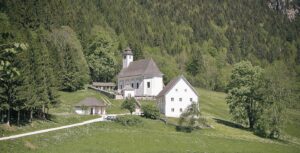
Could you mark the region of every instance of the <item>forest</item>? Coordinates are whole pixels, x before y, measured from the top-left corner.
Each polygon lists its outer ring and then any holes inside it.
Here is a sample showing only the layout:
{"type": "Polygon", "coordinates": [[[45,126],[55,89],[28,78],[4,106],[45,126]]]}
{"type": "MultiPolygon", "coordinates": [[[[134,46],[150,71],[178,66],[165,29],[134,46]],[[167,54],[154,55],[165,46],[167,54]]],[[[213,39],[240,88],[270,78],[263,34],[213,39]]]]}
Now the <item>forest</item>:
{"type": "Polygon", "coordinates": [[[121,56],[122,50],[129,46],[133,51],[135,60],[145,58],[153,58],[164,74],[164,82],[166,83],[179,74],[184,74],[194,86],[217,91],[226,91],[233,65],[244,60],[250,61],[253,65],[263,67],[265,75],[278,82],[283,91],[289,93],[288,107],[299,107],[296,102],[299,101],[300,81],[300,24],[299,13],[292,17],[286,16],[285,10],[299,7],[299,1],[291,1],[282,7],[278,1],[268,0],[233,0],[218,1],[200,0],[178,1],[160,0],[149,1],[145,0],[57,0],[53,1],[41,0],[22,1],[18,0],[0,0],[0,83],[0,118],[2,123],[9,123],[30,122],[34,117],[41,118],[47,118],[47,112],[50,108],[60,106],[57,91],[77,91],[93,81],[112,82],[116,80],[115,76],[121,68],[121,56]]]}

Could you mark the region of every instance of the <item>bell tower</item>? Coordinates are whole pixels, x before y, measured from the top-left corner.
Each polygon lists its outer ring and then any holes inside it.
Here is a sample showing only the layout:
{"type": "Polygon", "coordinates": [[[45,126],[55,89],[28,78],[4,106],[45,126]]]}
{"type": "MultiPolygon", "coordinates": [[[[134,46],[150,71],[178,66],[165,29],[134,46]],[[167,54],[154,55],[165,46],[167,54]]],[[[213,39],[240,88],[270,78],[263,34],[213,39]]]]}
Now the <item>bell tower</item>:
{"type": "Polygon", "coordinates": [[[128,46],[123,52],[122,56],[123,54],[123,69],[128,67],[129,65],[133,60],[133,55],[132,51],[128,46]]]}

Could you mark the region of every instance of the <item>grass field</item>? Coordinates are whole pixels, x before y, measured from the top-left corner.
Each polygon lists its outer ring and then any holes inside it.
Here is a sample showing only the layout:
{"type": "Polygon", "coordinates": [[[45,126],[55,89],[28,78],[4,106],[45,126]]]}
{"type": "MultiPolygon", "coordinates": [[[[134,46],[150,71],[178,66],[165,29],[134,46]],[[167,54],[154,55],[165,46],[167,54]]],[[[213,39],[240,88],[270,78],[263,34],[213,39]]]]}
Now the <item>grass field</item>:
{"type": "MultiPolygon", "coordinates": [[[[79,127],[52,132],[8,141],[0,141],[0,152],[8,152],[12,153],[17,152],[85,152],[129,152],[133,153],[154,152],[228,152],[246,152],[251,153],[255,152],[286,153],[292,152],[296,153],[300,151],[299,126],[299,111],[295,110],[289,111],[290,120],[285,129],[286,135],[283,140],[272,140],[259,137],[246,129],[240,128],[230,121],[230,117],[225,100],[226,95],[223,93],[213,92],[201,89],[198,89],[200,97],[200,106],[203,115],[207,117],[208,121],[214,128],[194,131],[190,133],[177,132],[174,126],[167,125],[160,121],[154,120],[143,119],[144,123],[143,125],[132,127],[126,127],[113,122],[102,122],[79,127]]],[[[93,91],[88,90],[84,90],[73,93],[62,93],[63,107],[55,109],[51,112],[58,114],[68,110],[72,107],[73,103],[77,103],[78,101],[86,96],[103,96],[93,91]]],[[[110,101],[114,104],[110,109],[111,113],[124,111],[119,108],[121,101],[114,101],[110,101]]],[[[142,104],[148,103],[143,100],[142,104]]]]}

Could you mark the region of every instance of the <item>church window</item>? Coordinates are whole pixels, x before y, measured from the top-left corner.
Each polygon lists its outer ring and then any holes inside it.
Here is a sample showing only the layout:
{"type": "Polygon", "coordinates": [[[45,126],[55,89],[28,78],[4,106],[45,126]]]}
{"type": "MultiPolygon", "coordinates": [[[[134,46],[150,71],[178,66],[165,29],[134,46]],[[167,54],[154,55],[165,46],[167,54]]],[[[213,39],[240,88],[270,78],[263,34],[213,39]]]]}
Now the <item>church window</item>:
{"type": "Polygon", "coordinates": [[[180,103],[182,100],[182,98],[179,98],[180,103]]]}
{"type": "Polygon", "coordinates": [[[150,82],[147,82],[147,88],[150,88],[150,82]]]}
{"type": "Polygon", "coordinates": [[[139,83],[136,84],[138,90],[139,87],[139,83]]]}
{"type": "Polygon", "coordinates": [[[134,83],[133,84],[132,82],[131,87],[134,88],[134,83]]]}
{"type": "Polygon", "coordinates": [[[171,111],[174,112],[174,108],[171,108],[171,111]]]}

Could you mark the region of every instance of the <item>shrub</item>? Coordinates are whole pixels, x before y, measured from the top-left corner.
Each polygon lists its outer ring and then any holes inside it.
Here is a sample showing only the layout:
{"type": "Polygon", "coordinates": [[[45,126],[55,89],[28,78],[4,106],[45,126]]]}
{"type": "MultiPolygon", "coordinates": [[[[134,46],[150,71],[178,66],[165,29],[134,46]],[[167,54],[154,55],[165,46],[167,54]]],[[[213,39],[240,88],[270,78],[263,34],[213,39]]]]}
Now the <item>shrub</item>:
{"type": "Polygon", "coordinates": [[[115,120],[116,122],[121,124],[125,126],[133,126],[142,124],[143,122],[141,118],[142,117],[131,115],[125,115],[123,116],[117,116],[116,120],[115,120]]]}
{"type": "Polygon", "coordinates": [[[136,100],[133,98],[127,99],[126,97],[126,100],[122,103],[121,108],[123,109],[127,109],[131,114],[135,111],[136,107],[136,100]]]}
{"type": "Polygon", "coordinates": [[[152,119],[157,119],[161,116],[160,115],[158,108],[152,105],[146,104],[148,105],[144,105],[142,106],[143,116],[144,117],[152,119]]]}

